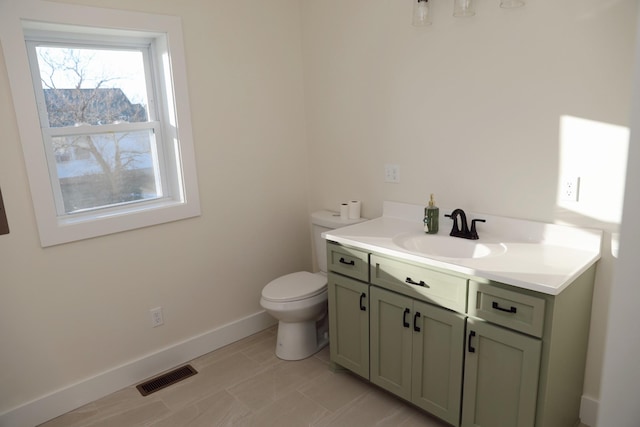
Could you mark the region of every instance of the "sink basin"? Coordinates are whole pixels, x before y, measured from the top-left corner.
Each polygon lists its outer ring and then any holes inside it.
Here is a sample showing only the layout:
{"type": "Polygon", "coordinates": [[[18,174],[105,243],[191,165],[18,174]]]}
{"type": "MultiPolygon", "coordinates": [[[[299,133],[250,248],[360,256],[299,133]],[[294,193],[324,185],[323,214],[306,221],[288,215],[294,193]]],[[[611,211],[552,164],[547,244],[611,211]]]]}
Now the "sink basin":
{"type": "Polygon", "coordinates": [[[499,255],[505,253],[507,249],[505,245],[501,243],[482,243],[475,240],[471,240],[447,236],[409,233],[395,236],[392,240],[397,245],[405,250],[427,256],[464,259],[475,258],[481,258],[499,255]]]}

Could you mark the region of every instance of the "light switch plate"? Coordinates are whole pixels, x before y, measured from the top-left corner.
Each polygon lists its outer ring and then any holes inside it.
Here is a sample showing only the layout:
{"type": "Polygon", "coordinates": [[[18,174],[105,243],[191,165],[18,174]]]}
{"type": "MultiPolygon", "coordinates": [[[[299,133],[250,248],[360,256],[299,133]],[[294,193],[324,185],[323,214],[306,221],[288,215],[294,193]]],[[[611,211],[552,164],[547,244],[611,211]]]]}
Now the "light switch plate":
{"type": "Polygon", "coordinates": [[[399,183],[400,181],[400,169],[399,165],[391,164],[385,164],[385,182],[388,183],[399,183]]]}

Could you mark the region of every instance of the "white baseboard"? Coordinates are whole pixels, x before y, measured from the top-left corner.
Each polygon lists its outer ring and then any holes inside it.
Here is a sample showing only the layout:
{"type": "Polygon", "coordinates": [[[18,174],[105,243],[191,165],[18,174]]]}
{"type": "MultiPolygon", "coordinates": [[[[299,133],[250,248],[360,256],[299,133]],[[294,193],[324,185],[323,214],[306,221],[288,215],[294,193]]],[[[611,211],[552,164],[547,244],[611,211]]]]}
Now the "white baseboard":
{"type": "Polygon", "coordinates": [[[265,329],[278,322],[264,311],[262,311],[180,342],[138,359],[113,368],[101,373],[12,409],[0,415],[0,427],[17,427],[34,426],[61,415],[107,395],[142,381],[157,374],[192,360],[205,354],[265,329]]]}
{"type": "Polygon", "coordinates": [[[582,397],[580,411],[580,418],[582,423],[590,427],[594,427],[596,426],[599,401],[595,399],[588,396],[583,395],[582,397]]]}

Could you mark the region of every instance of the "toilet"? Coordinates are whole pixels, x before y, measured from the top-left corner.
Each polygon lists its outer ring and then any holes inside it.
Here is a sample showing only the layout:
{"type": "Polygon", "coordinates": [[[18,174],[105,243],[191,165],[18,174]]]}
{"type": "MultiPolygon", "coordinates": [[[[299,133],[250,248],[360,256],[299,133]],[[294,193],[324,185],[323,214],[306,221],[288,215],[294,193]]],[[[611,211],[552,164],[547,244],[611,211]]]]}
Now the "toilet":
{"type": "Polygon", "coordinates": [[[267,312],[279,321],[277,334],[276,357],[285,360],[300,360],[311,356],[328,344],[327,287],[327,276],[326,243],[321,234],[326,231],[365,221],[362,219],[343,220],[338,213],[325,210],[312,213],[311,217],[315,254],[320,272],[314,273],[304,271],[296,272],[279,277],[270,282],[263,288],[260,304],[267,312]]]}

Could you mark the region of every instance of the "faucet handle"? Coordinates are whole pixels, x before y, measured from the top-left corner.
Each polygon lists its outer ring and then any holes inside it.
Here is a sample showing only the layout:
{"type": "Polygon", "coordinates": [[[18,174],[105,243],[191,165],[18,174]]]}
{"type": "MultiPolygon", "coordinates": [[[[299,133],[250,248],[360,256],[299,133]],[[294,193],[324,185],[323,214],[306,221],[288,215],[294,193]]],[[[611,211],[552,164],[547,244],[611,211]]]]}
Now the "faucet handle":
{"type": "Polygon", "coordinates": [[[471,233],[470,239],[475,240],[479,239],[479,237],[476,228],[476,222],[481,222],[485,223],[487,221],[484,219],[473,219],[471,222],[471,226],[470,235],[471,233]]]}

